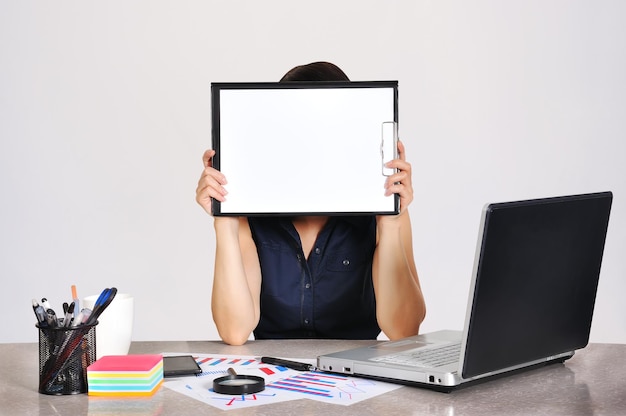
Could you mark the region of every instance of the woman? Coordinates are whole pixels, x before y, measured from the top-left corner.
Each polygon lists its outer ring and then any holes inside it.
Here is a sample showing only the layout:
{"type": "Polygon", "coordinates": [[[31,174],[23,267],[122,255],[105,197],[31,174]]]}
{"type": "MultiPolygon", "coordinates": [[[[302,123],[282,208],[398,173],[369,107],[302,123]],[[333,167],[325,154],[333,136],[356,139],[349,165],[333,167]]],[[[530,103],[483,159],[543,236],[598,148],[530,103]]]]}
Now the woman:
{"type": "MultiPolygon", "coordinates": [[[[245,343],[253,331],[256,339],[273,338],[308,338],[375,339],[382,330],[391,340],[417,334],[425,315],[425,306],[413,257],[411,224],[407,208],[413,199],[410,164],[406,162],[404,145],[398,141],[398,158],[388,163],[388,167],[397,169],[397,173],[387,178],[384,195],[400,194],[400,210],[397,216],[376,216],[238,217],[215,217],[216,249],[215,268],[212,297],[212,312],[220,337],[228,344],[239,345],[245,343]]],[[[227,195],[227,178],[210,165],[215,150],[207,150],[203,156],[204,167],[196,192],[196,201],[211,215],[211,198],[225,202],[227,195]]],[[[280,82],[315,81],[350,81],[341,69],[327,61],[294,67],[282,78],[280,82]]]]}

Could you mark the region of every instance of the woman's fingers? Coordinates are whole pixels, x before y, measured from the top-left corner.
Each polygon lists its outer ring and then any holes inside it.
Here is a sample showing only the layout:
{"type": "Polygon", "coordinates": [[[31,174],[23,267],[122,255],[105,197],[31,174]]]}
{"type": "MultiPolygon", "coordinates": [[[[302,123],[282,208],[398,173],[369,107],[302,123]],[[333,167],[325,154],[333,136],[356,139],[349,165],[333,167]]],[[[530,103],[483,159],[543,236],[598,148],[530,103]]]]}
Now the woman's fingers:
{"type": "Polygon", "coordinates": [[[203,165],[205,168],[211,166],[212,166],[212,159],[216,152],[212,149],[209,149],[205,151],[202,158],[203,158],[203,165]]]}
{"type": "Polygon", "coordinates": [[[395,193],[399,194],[400,198],[400,212],[403,212],[413,200],[412,175],[412,171],[411,164],[406,161],[405,149],[404,144],[400,141],[398,141],[398,158],[387,163],[386,166],[390,168],[394,168],[398,171],[386,179],[385,186],[385,195],[391,195],[395,193]]]}
{"type": "Polygon", "coordinates": [[[215,154],[214,150],[211,149],[204,152],[203,157],[203,161],[204,169],[198,182],[196,190],[196,200],[208,213],[212,213],[211,208],[212,206],[211,199],[215,199],[221,202],[225,202],[228,192],[224,187],[227,183],[225,176],[220,172],[212,167],[212,158],[215,154]]]}

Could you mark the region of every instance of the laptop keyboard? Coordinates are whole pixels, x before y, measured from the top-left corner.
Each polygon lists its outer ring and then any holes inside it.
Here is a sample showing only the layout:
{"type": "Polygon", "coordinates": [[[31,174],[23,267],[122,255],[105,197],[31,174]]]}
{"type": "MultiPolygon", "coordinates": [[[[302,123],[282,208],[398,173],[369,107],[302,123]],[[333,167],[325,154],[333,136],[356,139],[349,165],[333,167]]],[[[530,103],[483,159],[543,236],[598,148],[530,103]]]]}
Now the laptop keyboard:
{"type": "Polygon", "coordinates": [[[394,364],[405,365],[417,367],[438,367],[454,363],[459,361],[461,342],[452,344],[440,345],[432,347],[422,347],[369,359],[373,361],[394,364]]]}

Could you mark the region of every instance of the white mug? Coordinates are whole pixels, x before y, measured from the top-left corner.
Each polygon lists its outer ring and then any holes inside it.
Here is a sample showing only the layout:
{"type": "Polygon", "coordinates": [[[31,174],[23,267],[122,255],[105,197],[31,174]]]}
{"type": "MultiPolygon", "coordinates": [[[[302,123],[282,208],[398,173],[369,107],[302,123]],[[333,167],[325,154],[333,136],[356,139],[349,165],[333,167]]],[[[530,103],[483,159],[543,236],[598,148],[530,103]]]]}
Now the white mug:
{"type": "MultiPolygon", "coordinates": [[[[96,359],[109,355],[127,355],[129,351],[132,338],[132,332],[134,317],[134,298],[130,294],[122,293],[117,293],[106,309],[102,312],[98,318],[98,323],[96,327],[96,359]]],[[[85,297],[81,306],[85,308],[93,309],[95,303],[99,296],[99,294],[85,297]]]]}

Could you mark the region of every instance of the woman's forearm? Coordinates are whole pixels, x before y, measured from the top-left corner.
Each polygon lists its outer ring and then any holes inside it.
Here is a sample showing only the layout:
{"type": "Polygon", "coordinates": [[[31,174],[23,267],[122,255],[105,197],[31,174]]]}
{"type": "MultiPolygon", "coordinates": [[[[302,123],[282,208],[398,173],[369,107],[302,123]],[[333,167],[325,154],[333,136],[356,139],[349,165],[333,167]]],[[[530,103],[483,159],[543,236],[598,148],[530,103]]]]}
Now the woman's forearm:
{"type": "MultiPolygon", "coordinates": [[[[258,300],[255,301],[256,284],[250,279],[254,276],[248,276],[245,263],[246,249],[242,248],[241,234],[243,233],[244,247],[247,239],[245,231],[240,230],[240,218],[216,217],[214,223],[216,235],[216,250],[212,297],[212,311],[214,320],[221,338],[228,344],[239,345],[245,343],[256,326],[259,318],[258,305],[258,300]]],[[[242,225],[247,228],[247,221],[242,225]]]]}
{"type": "Polygon", "coordinates": [[[391,340],[417,334],[425,315],[425,304],[418,277],[413,255],[411,227],[408,210],[396,217],[379,218],[378,225],[378,242],[373,261],[373,278],[377,307],[377,317],[380,328],[391,340]]]}

